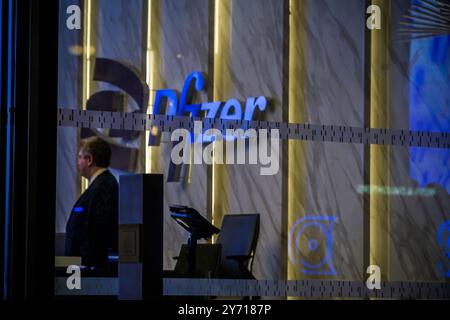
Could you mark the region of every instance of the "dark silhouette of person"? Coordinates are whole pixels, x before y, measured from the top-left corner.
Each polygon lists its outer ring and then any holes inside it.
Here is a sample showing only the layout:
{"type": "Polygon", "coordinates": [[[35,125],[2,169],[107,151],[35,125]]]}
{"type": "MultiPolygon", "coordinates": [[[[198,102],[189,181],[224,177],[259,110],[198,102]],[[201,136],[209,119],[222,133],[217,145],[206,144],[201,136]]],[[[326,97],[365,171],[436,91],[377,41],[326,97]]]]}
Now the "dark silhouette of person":
{"type": "Polygon", "coordinates": [[[111,158],[111,148],[107,142],[97,137],[92,137],[82,141],[78,156],[77,166],[79,171],[82,176],[89,180],[89,187],[83,192],[74,205],[66,226],[65,251],[65,256],[81,256],[82,260],[82,265],[91,267],[106,268],[108,264],[108,250],[117,251],[118,241],[118,184],[115,178],[108,169],[111,158]]]}

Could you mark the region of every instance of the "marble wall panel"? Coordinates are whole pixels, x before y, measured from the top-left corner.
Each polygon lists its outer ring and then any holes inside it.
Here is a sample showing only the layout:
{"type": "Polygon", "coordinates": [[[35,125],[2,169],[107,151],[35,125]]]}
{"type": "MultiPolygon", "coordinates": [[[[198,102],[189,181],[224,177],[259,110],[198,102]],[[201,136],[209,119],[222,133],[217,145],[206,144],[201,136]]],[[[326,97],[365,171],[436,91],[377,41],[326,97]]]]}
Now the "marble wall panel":
{"type": "MultiPolygon", "coordinates": [[[[159,39],[162,60],[155,63],[160,63],[161,71],[161,87],[156,89],[169,88],[181,93],[185,79],[192,71],[201,71],[208,77],[209,47],[208,43],[209,31],[209,2],[201,0],[166,0],[160,2],[159,14],[160,32],[159,39]]],[[[181,245],[187,242],[189,234],[170,217],[169,205],[177,204],[191,206],[205,216],[207,215],[207,165],[192,164],[189,169],[185,164],[182,169],[180,182],[166,182],[164,193],[165,198],[164,227],[164,269],[172,269],[175,264],[174,256],[178,256],[181,245]]],[[[168,135],[163,135],[163,141],[160,147],[159,172],[163,174],[166,181],[169,169],[171,146],[168,135]]],[[[194,98],[200,101],[207,101],[206,93],[200,93],[194,98]]]]}
{"type": "MultiPolygon", "coordinates": [[[[346,1],[345,6],[336,1],[329,0],[305,1],[306,16],[305,21],[306,74],[305,85],[307,111],[306,116],[308,122],[316,124],[359,126],[364,125],[364,56],[365,10],[364,1],[346,1]]],[[[325,143],[306,143],[306,183],[305,216],[336,216],[333,239],[333,260],[336,273],[332,278],[347,279],[361,279],[363,267],[363,196],[357,192],[358,185],[363,185],[363,157],[364,147],[360,145],[325,143]]]]}
{"type": "MultiPolygon", "coordinates": [[[[270,121],[283,121],[283,33],[284,5],[283,1],[270,0],[256,0],[244,1],[234,0],[231,5],[230,56],[230,73],[231,77],[230,96],[244,102],[248,96],[265,96],[271,100],[271,105],[263,113],[263,119],[270,121]]],[[[259,279],[282,279],[285,275],[284,264],[281,260],[283,255],[282,240],[282,214],[287,214],[282,212],[282,155],[278,158],[279,164],[279,171],[274,175],[261,176],[259,165],[229,165],[227,169],[228,173],[228,203],[229,213],[259,213],[261,217],[260,235],[253,270],[255,277],[259,279]]]]}

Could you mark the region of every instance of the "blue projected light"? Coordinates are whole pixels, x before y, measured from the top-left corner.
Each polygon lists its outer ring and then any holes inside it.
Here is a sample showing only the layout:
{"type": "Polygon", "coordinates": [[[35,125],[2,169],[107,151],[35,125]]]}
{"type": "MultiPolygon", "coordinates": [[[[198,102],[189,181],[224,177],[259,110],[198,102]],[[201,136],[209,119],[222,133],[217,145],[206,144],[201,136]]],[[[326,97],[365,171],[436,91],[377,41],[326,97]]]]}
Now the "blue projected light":
{"type": "Polygon", "coordinates": [[[445,222],[439,227],[437,235],[437,239],[439,246],[443,251],[444,255],[443,256],[443,260],[438,261],[438,268],[440,273],[446,277],[450,277],[450,220],[445,222]]]}
{"type": "Polygon", "coordinates": [[[315,251],[318,247],[318,245],[319,245],[317,240],[313,239],[311,240],[309,240],[308,245],[309,250],[311,251],[315,251]]]}
{"type": "Polygon", "coordinates": [[[300,262],[302,273],[312,275],[335,275],[336,273],[333,263],[333,227],[337,217],[331,216],[307,216],[297,220],[292,226],[288,236],[288,253],[291,264],[295,265],[300,262]]]}
{"type": "MultiPolygon", "coordinates": [[[[420,39],[411,41],[410,56],[410,68],[411,72],[409,104],[410,122],[410,130],[419,131],[450,132],[450,36],[440,36],[427,39],[420,39]]],[[[417,181],[419,187],[424,187],[430,184],[437,184],[450,193],[450,149],[419,148],[410,148],[410,179],[417,181]]]]}

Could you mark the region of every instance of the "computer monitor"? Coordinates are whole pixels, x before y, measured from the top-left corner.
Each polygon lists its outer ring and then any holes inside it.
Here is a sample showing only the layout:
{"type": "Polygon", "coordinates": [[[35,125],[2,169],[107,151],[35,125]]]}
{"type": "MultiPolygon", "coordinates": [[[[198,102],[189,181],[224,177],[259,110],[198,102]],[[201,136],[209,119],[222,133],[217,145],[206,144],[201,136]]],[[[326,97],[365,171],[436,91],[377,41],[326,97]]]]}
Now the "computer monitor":
{"type": "Polygon", "coordinates": [[[211,236],[220,232],[220,230],[213,225],[196,210],[193,208],[186,206],[174,205],[170,206],[171,216],[174,220],[190,233],[192,238],[197,239],[207,239],[211,238],[211,236]]]}

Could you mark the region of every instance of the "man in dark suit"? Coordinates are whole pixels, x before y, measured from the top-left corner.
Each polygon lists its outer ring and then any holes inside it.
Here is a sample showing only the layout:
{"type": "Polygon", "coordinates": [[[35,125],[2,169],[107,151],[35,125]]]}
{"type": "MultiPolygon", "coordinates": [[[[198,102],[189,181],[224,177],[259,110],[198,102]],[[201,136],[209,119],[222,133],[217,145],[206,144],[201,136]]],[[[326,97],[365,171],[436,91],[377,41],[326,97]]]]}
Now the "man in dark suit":
{"type": "Polygon", "coordinates": [[[83,265],[87,266],[102,267],[106,267],[108,262],[108,254],[109,248],[117,252],[118,234],[118,184],[115,178],[106,168],[109,167],[111,156],[111,149],[108,143],[97,137],[93,137],[85,140],[82,144],[79,152],[77,165],[79,171],[82,176],[89,180],[89,186],[76,202],[71,212],[66,228],[65,253],[68,256],[81,256],[83,265]]]}

